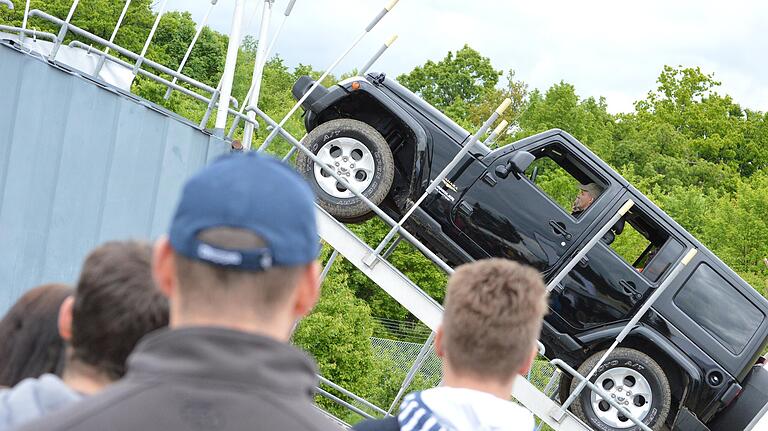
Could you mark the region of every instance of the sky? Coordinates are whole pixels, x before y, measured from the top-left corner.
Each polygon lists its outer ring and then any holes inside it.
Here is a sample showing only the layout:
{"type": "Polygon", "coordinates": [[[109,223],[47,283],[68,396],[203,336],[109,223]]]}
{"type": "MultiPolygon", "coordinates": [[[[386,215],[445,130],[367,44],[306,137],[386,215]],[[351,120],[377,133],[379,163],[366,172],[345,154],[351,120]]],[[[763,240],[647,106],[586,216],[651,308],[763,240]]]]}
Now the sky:
{"type": "MultiPolygon", "coordinates": [[[[407,72],[429,60],[438,61],[467,44],[489,58],[497,70],[515,70],[517,79],[543,91],[562,81],[573,84],[581,97],[605,97],[610,112],[631,112],[635,102],[657,87],[656,80],[664,65],[699,66],[723,84],[717,92],[730,95],[745,108],[768,112],[768,2],[757,0],[712,1],[708,0],[577,1],[553,0],[400,0],[393,10],[366,36],[334,71],[336,75],[361,67],[391,36],[398,35],[398,40],[372,69],[394,76],[407,72]]],[[[276,44],[275,50],[291,67],[301,63],[323,70],[345,51],[389,0],[298,0],[276,44]]],[[[220,32],[229,34],[235,0],[218,0],[208,24],[220,32]]],[[[210,4],[209,0],[169,0],[167,10],[188,10],[199,23],[210,4]]],[[[246,0],[246,15],[244,22],[247,34],[258,35],[263,0],[246,0]]],[[[270,30],[273,35],[283,18],[288,0],[275,0],[270,30]]]]}

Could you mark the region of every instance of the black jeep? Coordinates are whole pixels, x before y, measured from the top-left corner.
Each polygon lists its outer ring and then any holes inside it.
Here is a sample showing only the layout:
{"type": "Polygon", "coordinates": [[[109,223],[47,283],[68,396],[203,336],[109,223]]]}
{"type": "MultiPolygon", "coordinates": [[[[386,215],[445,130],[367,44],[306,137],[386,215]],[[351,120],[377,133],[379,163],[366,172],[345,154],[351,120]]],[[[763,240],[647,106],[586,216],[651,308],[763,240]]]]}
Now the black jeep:
{"type": "MultiPolygon", "coordinates": [[[[674,429],[742,429],[749,421],[749,414],[739,414],[745,424],[716,420],[749,386],[754,374],[767,372],[755,366],[768,341],[768,302],[705,247],[592,152],[566,132],[553,130],[492,150],[479,142],[406,222],[406,227],[451,265],[494,256],[512,259],[532,265],[549,281],[630,199],[636,203],[601,239],[551,293],[550,308],[541,337],[549,357],[560,358],[586,375],[630,318],[666,278],[690,247],[700,251],[673,281],[592,380],[611,394],[617,394],[630,412],[656,430],[668,425],[674,429]],[[592,190],[592,204],[576,211],[569,205],[581,189],[592,190]]],[[[308,135],[302,143],[347,181],[339,182],[302,154],[296,160],[297,167],[308,178],[324,208],[342,222],[360,222],[372,216],[370,210],[348,190],[354,187],[398,220],[470,139],[470,134],[425,101],[383,74],[371,74],[344,81],[330,88],[318,87],[303,104],[308,135]]],[[[572,406],[573,411],[594,428],[604,430],[635,429],[635,425],[590,390],[584,390],[572,406]]],[[[297,99],[304,95],[314,82],[303,76],[292,88],[297,99]]],[[[560,387],[560,399],[565,399],[576,383],[563,377],[560,387]]],[[[756,412],[768,399],[761,395],[753,404],[756,412]]]]}

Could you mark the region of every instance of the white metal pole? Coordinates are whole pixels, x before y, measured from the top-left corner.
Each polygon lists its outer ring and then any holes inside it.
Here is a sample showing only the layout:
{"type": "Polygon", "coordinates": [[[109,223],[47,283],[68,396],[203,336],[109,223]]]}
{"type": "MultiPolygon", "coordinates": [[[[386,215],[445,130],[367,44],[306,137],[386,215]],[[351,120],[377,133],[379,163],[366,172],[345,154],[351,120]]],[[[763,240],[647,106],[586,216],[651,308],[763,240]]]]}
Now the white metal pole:
{"type": "MultiPolygon", "coordinates": [[[[182,71],[185,66],[198,39],[207,23],[211,13],[218,0],[212,0],[210,5],[195,34],[178,68],[177,73],[181,74],[182,71]]],[[[173,88],[169,87],[163,99],[167,100],[170,96],[173,88]]],[[[174,84],[177,82],[178,78],[174,77],[172,81],[174,84]]]]}
{"type": "MultiPolygon", "coordinates": [[[[22,25],[22,29],[26,30],[30,5],[30,1],[32,0],[26,0],[25,8],[22,25]]],[[[22,32],[23,36],[24,32],[22,32]]]]}
{"type": "Polygon", "coordinates": [[[231,95],[239,46],[241,37],[242,25],[242,20],[244,12],[244,0],[235,0],[235,7],[233,15],[233,21],[230,35],[224,71],[221,84],[221,94],[219,98],[222,102],[218,104],[218,110],[215,124],[215,128],[223,130],[226,126],[227,117],[229,105],[229,100],[231,95]]]}
{"type": "MultiPolygon", "coordinates": [[[[295,5],[296,0],[291,0],[284,13],[284,17],[273,36],[271,41],[263,58],[268,59],[271,54],[276,43],[287,20],[290,15],[292,10],[295,5]]],[[[239,112],[243,113],[248,106],[247,100],[250,100],[254,90],[254,83],[252,83],[241,107],[239,112]]],[[[240,117],[236,117],[227,136],[231,138],[233,136],[236,129],[239,124],[240,117]]]]}
{"type": "Polygon", "coordinates": [[[384,44],[377,52],[359,71],[358,75],[364,75],[370,68],[398,38],[398,36],[394,35],[386,42],[384,44]]]}
{"type": "Polygon", "coordinates": [[[134,67],[133,74],[136,75],[143,62],[143,60],[147,52],[152,40],[161,20],[163,14],[165,10],[168,0],[163,0],[159,9],[157,17],[154,22],[148,37],[140,54],[139,58],[136,63],[134,67]]]}
{"type": "MultiPolygon", "coordinates": [[[[119,17],[115,27],[110,37],[109,42],[113,44],[115,39],[121,25],[126,15],[132,0],[126,0],[126,2],[119,17]]],[[[107,55],[101,56],[93,74],[97,78],[106,60],[107,55]]],[[[104,52],[109,53],[110,49],[107,45],[104,52]]]]}
{"type": "MultiPolygon", "coordinates": [[[[121,25],[126,15],[132,0],[127,0],[122,10],[118,20],[109,40],[110,43],[114,43],[114,41],[121,25]]],[[[106,47],[105,52],[109,53],[109,47],[106,47]]]]}
{"type": "Polygon", "coordinates": [[[388,3],[368,25],[362,33],[356,38],[348,49],[337,58],[295,104],[272,131],[259,148],[260,151],[264,151],[275,137],[280,133],[280,131],[295,112],[300,108],[302,104],[322,83],[322,82],[333,70],[382,19],[392,10],[399,0],[390,0],[388,3]]]}
{"type": "MultiPolygon", "coordinates": [[[[258,102],[263,74],[263,70],[266,62],[267,48],[267,41],[269,26],[271,18],[272,7],[274,0],[264,0],[260,30],[252,80],[252,86],[253,90],[250,96],[243,105],[249,105],[258,106],[258,102]]],[[[242,143],[244,151],[250,151],[252,143],[254,128],[253,123],[246,121],[242,143]]],[[[250,111],[247,114],[249,120],[255,120],[256,116],[254,112],[250,111]]]]}
{"type": "Polygon", "coordinates": [[[67,24],[70,22],[76,9],[78,5],[80,0],[75,0],[72,5],[65,20],[67,24]]]}
{"type": "Polygon", "coordinates": [[[50,61],[54,61],[60,47],[63,42],[68,31],[69,24],[80,1],[81,0],[74,0],[74,1],[69,11],[65,21],[62,25],[59,32],[56,40],[50,52],[48,57],[50,61]]]}

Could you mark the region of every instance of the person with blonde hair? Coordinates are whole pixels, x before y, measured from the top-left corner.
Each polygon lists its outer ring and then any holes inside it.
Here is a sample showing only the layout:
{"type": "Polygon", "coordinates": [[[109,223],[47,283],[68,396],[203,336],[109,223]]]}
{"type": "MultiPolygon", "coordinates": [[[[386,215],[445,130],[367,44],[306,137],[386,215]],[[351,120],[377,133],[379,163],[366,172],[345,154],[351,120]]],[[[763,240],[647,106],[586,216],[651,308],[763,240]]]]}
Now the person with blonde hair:
{"type": "Polygon", "coordinates": [[[437,431],[513,431],[534,429],[533,414],[509,400],[515,379],[528,372],[537,353],[537,341],[547,308],[546,289],[539,273],[533,269],[505,259],[488,259],[460,266],[448,281],[443,320],[436,333],[435,350],[443,363],[443,386],[410,394],[404,398],[397,416],[381,420],[363,422],[353,428],[358,431],[410,430],[437,431]]]}

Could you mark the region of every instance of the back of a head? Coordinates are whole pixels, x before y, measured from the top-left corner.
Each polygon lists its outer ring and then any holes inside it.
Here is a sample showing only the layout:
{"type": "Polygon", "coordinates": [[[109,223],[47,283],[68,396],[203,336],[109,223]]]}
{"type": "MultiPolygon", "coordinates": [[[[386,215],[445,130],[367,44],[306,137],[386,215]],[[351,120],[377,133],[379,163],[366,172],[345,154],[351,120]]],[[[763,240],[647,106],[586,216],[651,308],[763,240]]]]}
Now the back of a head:
{"type": "MultiPolygon", "coordinates": [[[[179,307],[186,313],[199,315],[204,314],[225,315],[229,312],[237,312],[237,309],[248,309],[268,320],[281,303],[288,298],[296,281],[300,274],[301,266],[276,267],[256,272],[242,270],[189,258],[176,252],[177,275],[179,282],[182,301],[179,307]]],[[[199,240],[223,250],[254,249],[264,246],[264,241],[257,235],[244,229],[221,227],[206,230],[198,234],[199,240]]]]}
{"type": "Polygon", "coordinates": [[[228,315],[255,315],[266,321],[290,295],[304,268],[315,261],[320,246],[315,220],[314,195],[304,179],[289,166],[271,157],[251,152],[224,156],[211,164],[190,179],[185,186],[169,232],[169,241],[175,257],[180,304],[173,308],[188,316],[206,315],[212,319],[226,319],[228,315]]]}
{"type": "Polygon", "coordinates": [[[460,266],[448,281],[443,320],[443,344],[448,361],[455,372],[486,379],[506,380],[513,377],[525,364],[532,353],[541,330],[543,319],[548,307],[546,289],[539,273],[533,269],[508,260],[500,259],[488,259],[460,266]]]}
{"type": "Polygon", "coordinates": [[[115,380],[125,374],[125,362],[137,343],[144,335],[168,324],[168,301],[154,285],[151,269],[151,246],[145,243],[130,241],[105,243],[90,253],[84,263],[77,286],[72,314],[72,359],[93,367],[115,380]]]}
{"type": "Polygon", "coordinates": [[[65,299],[73,293],[73,289],[63,284],[49,284],[32,289],[23,295],[0,321],[0,386],[13,386],[25,378],[36,377],[46,373],[58,373],[63,358],[64,345],[58,330],[58,318],[60,306],[65,299]]]}

